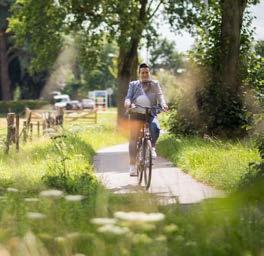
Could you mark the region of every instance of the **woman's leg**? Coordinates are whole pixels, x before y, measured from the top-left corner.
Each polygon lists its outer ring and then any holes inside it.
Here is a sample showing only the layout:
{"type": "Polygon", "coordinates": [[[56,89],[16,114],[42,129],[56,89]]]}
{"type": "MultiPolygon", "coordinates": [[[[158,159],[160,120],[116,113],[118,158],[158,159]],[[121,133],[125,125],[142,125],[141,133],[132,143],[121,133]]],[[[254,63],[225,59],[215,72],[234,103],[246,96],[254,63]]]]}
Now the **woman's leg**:
{"type": "Polygon", "coordinates": [[[153,117],[151,120],[150,125],[150,131],[152,140],[151,143],[152,143],[152,147],[156,147],[155,146],[160,134],[160,127],[157,117],[153,117]]]}
{"type": "Polygon", "coordinates": [[[130,123],[130,134],[129,149],[130,165],[135,165],[136,163],[136,152],[137,140],[140,135],[140,130],[142,126],[142,122],[137,120],[131,120],[130,123]]]}

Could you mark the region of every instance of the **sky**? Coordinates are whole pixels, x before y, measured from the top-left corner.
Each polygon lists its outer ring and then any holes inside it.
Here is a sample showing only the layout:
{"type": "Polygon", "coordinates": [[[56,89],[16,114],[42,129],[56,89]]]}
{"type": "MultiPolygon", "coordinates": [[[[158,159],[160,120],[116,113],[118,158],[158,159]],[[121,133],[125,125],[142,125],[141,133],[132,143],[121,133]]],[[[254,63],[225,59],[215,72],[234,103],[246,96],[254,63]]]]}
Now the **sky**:
{"type": "MultiPolygon", "coordinates": [[[[171,41],[175,42],[177,50],[183,52],[181,51],[186,51],[190,49],[194,42],[194,40],[189,33],[185,32],[181,32],[184,34],[182,35],[175,35],[175,33],[170,32],[170,30],[169,25],[164,25],[159,29],[159,33],[160,33],[162,37],[166,37],[167,38],[171,41]]],[[[253,26],[256,27],[255,35],[255,39],[258,40],[264,40],[264,0],[261,0],[259,4],[250,8],[253,14],[256,18],[253,22],[253,26]]]]}

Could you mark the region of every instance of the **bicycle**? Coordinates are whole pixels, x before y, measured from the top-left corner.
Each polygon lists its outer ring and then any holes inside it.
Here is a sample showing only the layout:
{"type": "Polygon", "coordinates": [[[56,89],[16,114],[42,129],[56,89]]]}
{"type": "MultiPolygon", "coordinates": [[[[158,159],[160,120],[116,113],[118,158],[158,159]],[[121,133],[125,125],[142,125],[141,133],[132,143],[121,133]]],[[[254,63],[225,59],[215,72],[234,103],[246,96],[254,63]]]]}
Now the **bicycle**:
{"type": "Polygon", "coordinates": [[[148,190],[150,186],[151,182],[152,170],[152,152],[151,135],[149,126],[149,122],[151,117],[151,110],[157,108],[155,109],[161,110],[160,106],[158,107],[145,107],[134,103],[135,107],[130,109],[129,113],[136,107],[140,107],[144,109],[145,109],[145,114],[140,114],[143,115],[143,120],[144,122],[141,128],[139,137],[138,137],[136,145],[136,167],[137,171],[138,183],[140,186],[142,183],[143,177],[144,175],[144,181],[146,190],[148,190]]]}

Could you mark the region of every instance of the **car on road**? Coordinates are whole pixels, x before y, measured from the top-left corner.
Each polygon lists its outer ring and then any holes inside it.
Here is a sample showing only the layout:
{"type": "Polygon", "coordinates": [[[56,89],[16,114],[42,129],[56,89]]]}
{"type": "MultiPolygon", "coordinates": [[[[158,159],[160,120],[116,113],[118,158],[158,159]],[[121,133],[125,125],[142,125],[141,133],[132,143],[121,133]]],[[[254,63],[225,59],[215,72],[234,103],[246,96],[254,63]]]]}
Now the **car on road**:
{"type": "Polygon", "coordinates": [[[95,104],[94,100],[90,99],[82,99],[81,104],[82,104],[82,108],[85,109],[93,109],[95,108],[95,104]]]}
{"type": "Polygon", "coordinates": [[[82,109],[82,104],[77,100],[71,100],[69,95],[65,94],[60,94],[62,95],[58,95],[54,96],[55,105],[54,103],[55,108],[58,107],[62,107],[67,109],[68,110],[73,110],[82,109]]]}

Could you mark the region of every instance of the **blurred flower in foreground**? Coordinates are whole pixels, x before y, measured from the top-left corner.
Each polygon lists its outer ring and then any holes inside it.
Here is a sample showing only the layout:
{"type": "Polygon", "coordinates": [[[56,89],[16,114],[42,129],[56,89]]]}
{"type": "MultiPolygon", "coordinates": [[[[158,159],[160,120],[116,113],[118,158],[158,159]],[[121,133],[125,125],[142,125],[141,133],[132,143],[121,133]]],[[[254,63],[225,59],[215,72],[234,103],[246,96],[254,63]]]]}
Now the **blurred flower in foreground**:
{"type": "Polygon", "coordinates": [[[67,241],[66,240],[64,237],[60,236],[53,239],[59,244],[63,244],[67,241]]]}
{"type": "Polygon", "coordinates": [[[37,198],[25,198],[25,200],[24,198],[25,202],[37,202],[40,200],[37,198]]]}
{"type": "Polygon", "coordinates": [[[114,212],[114,217],[121,220],[133,222],[158,222],[164,220],[165,216],[164,214],[160,213],[153,213],[135,212],[124,212],[120,211],[115,213],[114,212]]]}
{"type": "Polygon", "coordinates": [[[46,216],[44,214],[37,212],[28,212],[27,214],[27,218],[34,220],[40,219],[44,219],[46,216]]]}
{"type": "Polygon", "coordinates": [[[17,193],[18,191],[18,189],[10,187],[8,189],[7,187],[7,192],[17,193]]]}
{"type": "Polygon", "coordinates": [[[68,239],[72,239],[71,240],[79,238],[81,235],[79,232],[74,232],[66,234],[66,238],[68,239]]]}
{"type": "Polygon", "coordinates": [[[91,223],[99,225],[115,224],[117,222],[116,219],[110,218],[93,218],[92,220],[91,218],[91,223]]]}
{"type": "Polygon", "coordinates": [[[104,225],[97,229],[98,232],[103,233],[117,235],[123,235],[129,232],[129,229],[125,227],[120,227],[115,225],[109,224],[105,225],[104,225]]]}
{"type": "Polygon", "coordinates": [[[57,198],[59,198],[63,196],[63,191],[57,190],[46,190],[39,193],[41,194],[38,194],[42,197],[57,198]]]}
{"type": "Polygon", "coordinates": [[[65,200],[69,201],[76,202],[80,201],[84,199],[84,196],[80,195],[66,195],[65,198],[65,200]]]}
{"type": "Polygon", "coordinates": [[[170,224],[164,227],[164,229],[165,233],[169,233],[168,234],[176,232],[180,229],[179,228],[177,225],[173,224],[170,224]]]}
{"type": "Polygon", "coordinates": [[[140,244],[148,244],[152,243],[152,237],[151,239],[148,235],[144,234],[135,234],[132,239],[133,243],[140,244]]]}

